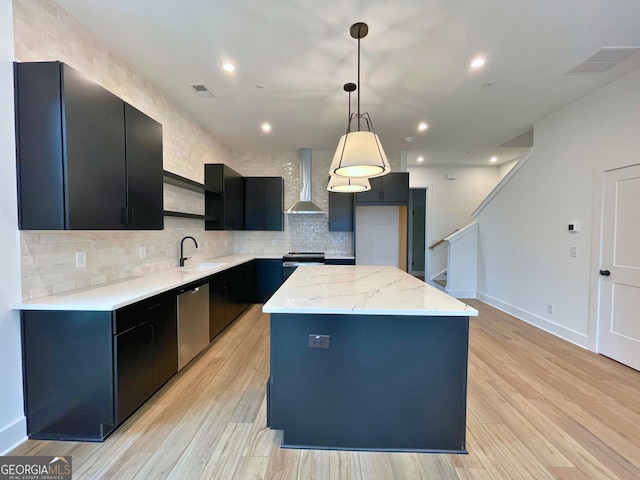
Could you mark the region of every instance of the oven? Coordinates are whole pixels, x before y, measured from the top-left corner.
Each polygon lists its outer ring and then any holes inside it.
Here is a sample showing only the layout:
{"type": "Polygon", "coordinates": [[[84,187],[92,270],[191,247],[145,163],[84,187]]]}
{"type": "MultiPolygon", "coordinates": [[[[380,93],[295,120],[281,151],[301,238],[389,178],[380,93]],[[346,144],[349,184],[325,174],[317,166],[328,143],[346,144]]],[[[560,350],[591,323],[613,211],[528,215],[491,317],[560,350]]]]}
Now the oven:
{"type": "Polygon", "coordinates": [[[298,266],[304,266],[325,265],[325,257],[324,252],[289,252],[283,256],[283,282],[287,280],[289,276],[293,273],[298,266]]]}

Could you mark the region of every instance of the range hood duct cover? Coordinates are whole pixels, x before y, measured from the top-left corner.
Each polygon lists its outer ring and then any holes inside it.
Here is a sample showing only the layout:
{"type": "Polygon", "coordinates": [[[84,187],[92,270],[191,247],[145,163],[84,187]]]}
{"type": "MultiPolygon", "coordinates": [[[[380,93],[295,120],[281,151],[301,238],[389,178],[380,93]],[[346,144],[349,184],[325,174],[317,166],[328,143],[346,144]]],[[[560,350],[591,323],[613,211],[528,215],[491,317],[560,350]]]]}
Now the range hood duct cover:
{"type": "Polygon", "coordinates": [[[286,214],[324,214],[323,210],[313,203],[311,200],[312,185],[311,180],[311,148],[303,148],[299,150],[300,158],[300,179],[301,183],[300,200],[283,212],[286,214]]]}

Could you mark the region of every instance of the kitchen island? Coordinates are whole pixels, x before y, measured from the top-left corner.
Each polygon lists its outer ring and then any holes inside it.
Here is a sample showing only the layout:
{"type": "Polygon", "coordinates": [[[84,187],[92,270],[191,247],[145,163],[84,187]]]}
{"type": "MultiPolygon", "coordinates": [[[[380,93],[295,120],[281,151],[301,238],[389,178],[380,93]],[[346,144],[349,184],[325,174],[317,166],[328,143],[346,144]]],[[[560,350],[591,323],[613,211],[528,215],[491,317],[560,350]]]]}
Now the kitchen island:
{"type": "Polygon", "coordinates": [[[264,306],[263,311],[271,314],[271,351],[270,378],[267,385],[268,412],[267,421],[270,428],[284,430],[283,447],[300,448],[465,453],[466,399],[469,316],[477,316],[476,310],[394,267],[364,266],[311,266],[298,268],[264,306]]]}

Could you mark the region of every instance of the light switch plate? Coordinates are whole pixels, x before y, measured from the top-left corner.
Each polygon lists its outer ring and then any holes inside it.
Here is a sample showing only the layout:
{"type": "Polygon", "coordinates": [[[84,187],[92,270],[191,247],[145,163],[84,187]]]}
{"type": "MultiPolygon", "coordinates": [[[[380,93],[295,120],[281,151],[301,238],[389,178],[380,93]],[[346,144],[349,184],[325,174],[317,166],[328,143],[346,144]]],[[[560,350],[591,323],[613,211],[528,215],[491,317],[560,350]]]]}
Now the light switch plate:
{"type": "Polygon", "coordinates": [[[76,268],[85,268],[87,265],[87,261],[86,252],[76,252],[76,268]]]}
{"type": "Polygon", "coordinates": [[[146,258],[146,247],[144,246],[139,246],[138,252],[139,254],[139,258],[142,259],[146,258]]]}

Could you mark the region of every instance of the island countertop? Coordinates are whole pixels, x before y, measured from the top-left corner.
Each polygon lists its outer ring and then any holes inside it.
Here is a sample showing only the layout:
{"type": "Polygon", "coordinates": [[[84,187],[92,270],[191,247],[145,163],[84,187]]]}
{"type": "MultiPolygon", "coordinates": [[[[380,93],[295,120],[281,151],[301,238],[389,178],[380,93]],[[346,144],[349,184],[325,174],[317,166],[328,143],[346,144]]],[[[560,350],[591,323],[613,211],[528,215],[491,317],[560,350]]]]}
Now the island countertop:
{"type": "Polygon", "coordinates": [[[387,266],[327,266],[303,266],[298,268],[262,308],[265,313],[349,314],[370,315],[456,316],[478,316],[477,310],[395,267],[387,266]]]}

